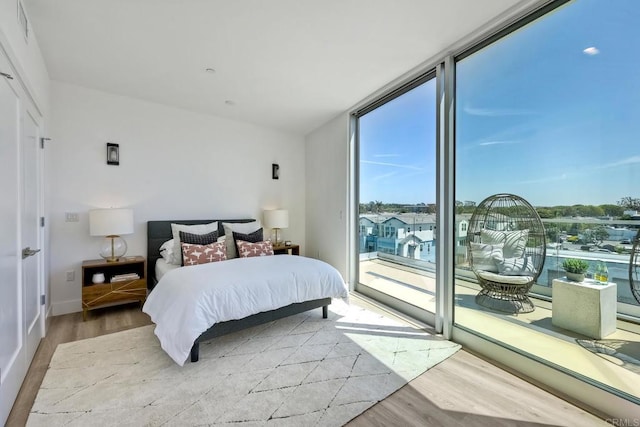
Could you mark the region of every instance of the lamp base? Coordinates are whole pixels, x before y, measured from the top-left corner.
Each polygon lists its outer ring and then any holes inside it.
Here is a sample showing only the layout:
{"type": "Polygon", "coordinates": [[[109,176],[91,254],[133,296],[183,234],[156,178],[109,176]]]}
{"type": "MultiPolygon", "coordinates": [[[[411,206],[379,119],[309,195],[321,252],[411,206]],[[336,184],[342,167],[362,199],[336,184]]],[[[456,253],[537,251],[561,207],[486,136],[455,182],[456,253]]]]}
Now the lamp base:
{"type": "Polygon", "coordinates": [[[100,251],[100,256],[106,260],[106,262],[118,262],[120,257],[124,256],[126,252],[127,248],[127,244],[120,236],[114,235],[109,235],[111,236],[106,236],[106,238],[101,246],[100,251]]]}
{"type": "Polygon", "coordinates": [[[279,237],[278,233],[280,229],[278,228],[274,228],[275,234],[275,242],[274,242],[276,246],[280,246],[282,245],[282,241],[279,238],[279,237]]]}

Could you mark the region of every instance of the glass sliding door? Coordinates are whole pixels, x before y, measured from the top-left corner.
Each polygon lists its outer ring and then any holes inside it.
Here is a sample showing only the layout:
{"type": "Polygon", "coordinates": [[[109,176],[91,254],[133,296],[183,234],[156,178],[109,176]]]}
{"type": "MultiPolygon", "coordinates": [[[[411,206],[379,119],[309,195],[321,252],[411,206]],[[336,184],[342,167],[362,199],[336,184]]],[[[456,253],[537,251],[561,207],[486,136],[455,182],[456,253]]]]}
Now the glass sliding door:
{"type": "MultiPolygon", "coordinates": [[[[640,402],[640,304],[631,293],[628,273],[632,243],[640,227],[640,152],[640,80],[637,75],[640,61],[635,53],[640,49],[640,2],[629,0],[610,2],[585,0],[570,2],[485,45],[460,55],[456,60],[455,161],[456,221],[462,231],[480,202],[493,194],[508,193],[520,196],[534,207],[546,231],[546,246],[526,249],[546,253],[543,265],[535,273],[519,267],[527,262],[506,256],[514,242],[477,241],[482,234],[466,237],[487,249],[481,269],[474,259],[482,257],[480,246],[465,245],[456,253],[455,284],[455,325],[553,366],[605,390],[614,390],[629,399],[640,402]],[[510,313],[493,309],[475,296],[486,286],[479,278],[489,274],[514,283],[533,273],[540,274],[527,292],[534,305],[533,311],[510,313]],[[604,287],[615,283],[613,301],[566,313],[567,302],[556,289],[566,280],[562,264],[570,258],[587,262],[586,281],[575,285],[575,298],[582,298],[582,291],[602,293],[604,287]],[[585,325],[596,325],[601,316],[613,321],[613,333],[589,332],[585,325]],[[609,285],[595,281],[603,265],[607,267],[609,285]]],[[[507,219],[496,233],[515,233],[507,219]]],[[[509,218],[509,210],[496,212],[494,217],[509,218]]]]}
{"type": "Polygon", "coordinates": [[[358,211],[358,275],[357,290],[424,321],[432,323],[435,311],[436,209],[436,126],[436,97],[435,73],[430,73],[359,113],[357,120],[358,162],[359,173],[358,180],[359,206],[358,211]]]}

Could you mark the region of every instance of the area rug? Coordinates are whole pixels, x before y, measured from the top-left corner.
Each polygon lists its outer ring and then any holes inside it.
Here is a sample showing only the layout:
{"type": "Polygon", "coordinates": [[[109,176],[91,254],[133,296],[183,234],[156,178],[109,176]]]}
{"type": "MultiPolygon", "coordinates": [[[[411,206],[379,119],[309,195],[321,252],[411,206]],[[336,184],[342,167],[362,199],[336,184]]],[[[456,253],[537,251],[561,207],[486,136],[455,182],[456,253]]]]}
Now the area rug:
{"type": "Polygon", "coordinates": [[[215,339],[200,345],[200,361],[179,367],[165,354],[153,332],[154,325],[60,345],[56,349],[30,414],[27,425],[66,426],[141,425],[156,426],[214,425],[254,426],[341,426],[433,366],[455,353],[461,346],[355,305],[334,302],[330,307],[329,319],[322,319],[320,310],[314,310],[215,339]]]}
{"type": "Polygon", "coordinates": [[[631,341],[610,339],[595,340],[577,339],[576,341],[584,348],[613,363],[637,374],[640,374],[640,343],[631,341]]]}

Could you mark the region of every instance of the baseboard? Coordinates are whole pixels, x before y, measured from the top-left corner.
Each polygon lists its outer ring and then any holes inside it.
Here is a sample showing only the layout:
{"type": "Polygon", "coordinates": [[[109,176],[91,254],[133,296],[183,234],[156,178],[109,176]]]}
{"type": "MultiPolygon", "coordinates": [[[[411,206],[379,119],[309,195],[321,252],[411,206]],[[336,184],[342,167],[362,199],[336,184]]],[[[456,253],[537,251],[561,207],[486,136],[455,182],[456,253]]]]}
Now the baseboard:
{"type": "Polygon", "coordinates": [[[61,315],[78,312],[82,311],[82,303],[81,299],[76,299],[78,300],[74,300],[59,302],[54,302],[51,306],[52,310],[52,315],[55,316],[61,315]]]}

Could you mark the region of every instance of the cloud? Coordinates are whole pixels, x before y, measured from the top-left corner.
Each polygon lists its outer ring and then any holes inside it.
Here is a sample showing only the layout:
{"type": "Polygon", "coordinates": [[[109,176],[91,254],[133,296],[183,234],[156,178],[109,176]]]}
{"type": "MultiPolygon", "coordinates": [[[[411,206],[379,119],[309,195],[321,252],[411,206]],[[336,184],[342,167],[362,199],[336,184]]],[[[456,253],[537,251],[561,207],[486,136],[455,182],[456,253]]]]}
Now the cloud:
{"type": "Polygon", "coordinates": [[[495,140],[491,141],[487,141],[481,142],[477,145],[482,146],[500,145],[505,144],[519,144],[523,142],[524,141],[510,140],[504,140],[502,141],[498,140],[495,140]]]}
{"type": "Polygon", "coordinates": [[[584,49],[583,52],[584,53],[591,56],[594,56],[600,53],[599,49],[596,49],[598,48],[592,46],[584,49]]]}
{"type": "Polygon", "coordinates": [[[385,166],[395,167],[399,168],[415,170],[422,170],[425,169],[417,166],[416,166],[405,164],[401,164],[382,162],[373,161],[365,160],[361,160],[361,163],[376,165],[385,166]]]}
{"type": "Polygon", "coordinates": [[[632,156],[625,159],[620,160],[616,162],[606,164],[596,167],[599,169],[610,168],[615,167],[632,164],[640,163],[640,156],[632,156]]]}
{"type": "Polygon", "coordinates": [[[537,111],[520,109],[510,108],[503,109],[497,108],[492,109],[490,108],[475,108],[468,106],[463,107],[463,111],[468,114],[478,116],[493,117],[508,116],[538,115],[537,111]]]}
{"type": "Polygon", "coordinates": [[[400,154],[377,154],[372,157],[380,158],[399,157],[402,155],[400,154]]]}
{"type": "Polygon", "coordinates": [[[392,176],[397,175],[398,172],[396,171],[392,171],[394,172],[391,172],[375,176],[370,179],[372,181],[376,181],[392,177],[392,176]]]}

